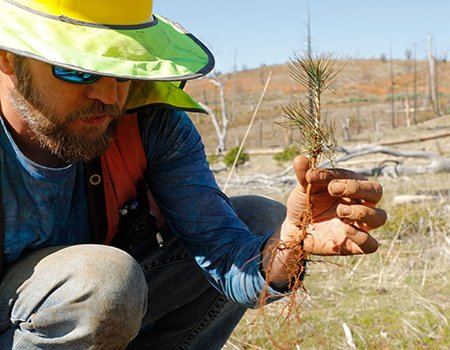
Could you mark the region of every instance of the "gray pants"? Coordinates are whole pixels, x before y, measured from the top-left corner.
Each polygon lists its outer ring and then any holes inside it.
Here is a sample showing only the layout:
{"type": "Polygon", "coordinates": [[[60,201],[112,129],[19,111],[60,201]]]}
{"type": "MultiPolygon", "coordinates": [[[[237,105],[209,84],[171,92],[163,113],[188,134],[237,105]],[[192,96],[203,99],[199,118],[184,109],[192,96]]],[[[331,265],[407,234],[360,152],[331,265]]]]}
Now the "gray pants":
{"type": "MultiPolygon", "coordinates": [[[[152,252],[138,263],[126,253],[116,248],[99,245],[83,245],[47,248],[35,252],[8,267],[0,283],[0,349],[72,349],[140,349],[185,349],[212,350],[221,348],[245,312],[245,307],[229,301],[209,284],[193,260],[184,250],[175,238],[165,249],[152,252]]],[[[278,228],[285,216],[285,207],[279,203],[262,197],[252,196],[232,197],[232,202],[241,218],[256,235],[278,228]]]]}

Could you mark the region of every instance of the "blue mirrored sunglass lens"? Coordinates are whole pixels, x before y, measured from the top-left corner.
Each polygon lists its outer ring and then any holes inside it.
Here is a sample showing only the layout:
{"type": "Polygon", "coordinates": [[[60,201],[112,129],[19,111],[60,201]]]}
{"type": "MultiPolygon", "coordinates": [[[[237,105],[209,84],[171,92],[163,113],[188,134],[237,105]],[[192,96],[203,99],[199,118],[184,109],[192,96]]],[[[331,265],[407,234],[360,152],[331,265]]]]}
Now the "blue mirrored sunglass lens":
{"type": "MultiPolygon", "coordinates": [[[[68,82],[82,84],[87,84],[92,83],[100,79],[101,76],[95,74],[82,72],[62,67],[58,66],[52,66],[52,70],[55,77],[61,80],[68,82]]],[[[115,78],[119,82],[126,82],[131,79],[125,78],[115,78]]]]}
{"type": "Polygon", "coordinates": [[[77,71],[69,69],[63,67],[53,66],[53,71],[55,76],[60,79],[68,82],[79,83],[91,83],[99,79],[101,77],[99,76],[94,74],[82,72],[77,71]]]}

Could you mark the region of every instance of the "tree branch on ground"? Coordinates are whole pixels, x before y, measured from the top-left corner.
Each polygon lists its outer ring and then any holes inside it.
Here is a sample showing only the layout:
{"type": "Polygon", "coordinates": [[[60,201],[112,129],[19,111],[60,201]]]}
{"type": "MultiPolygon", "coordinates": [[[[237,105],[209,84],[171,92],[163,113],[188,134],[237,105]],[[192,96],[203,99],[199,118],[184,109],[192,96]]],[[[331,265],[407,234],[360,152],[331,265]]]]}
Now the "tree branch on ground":
{"type": "MultiPolygon", "coordinates": [[[[364,163],[371,163],[370,159],[366,156],[382,153],[393,157],[394,158],[384,159],[372,166],[362,167],[353,167],[345,164],[345,167],[366,176],[388,176],[395,177],[418,174],[446,172],[450,172],[450,158],[438,154],[433,152],[420,150],[404,150],[373,144],[368,144],[352,148],[336,147],[335,150],[338,154],[333,161],[334,167],[340,167],[342,163],[357,158],[364,157],[364,163]],[[425,162],[416,162],[409,164],[405,161],[412,158],[425,160],[425,162]]],[[[296,179],[292,172],[292,164],[282,172],[274,175],[256,174],[249,176],[241,176],[237,179],[231,179],[230,186],[237,186],[266,187],[275,188],[284,185],[291,186],[295,185],[296,179]]],[[[330,167],[330,161],[320,163],[319,167],[330,167]]],[[[378,162],[375,159],[373,163],[378,162]]]]}

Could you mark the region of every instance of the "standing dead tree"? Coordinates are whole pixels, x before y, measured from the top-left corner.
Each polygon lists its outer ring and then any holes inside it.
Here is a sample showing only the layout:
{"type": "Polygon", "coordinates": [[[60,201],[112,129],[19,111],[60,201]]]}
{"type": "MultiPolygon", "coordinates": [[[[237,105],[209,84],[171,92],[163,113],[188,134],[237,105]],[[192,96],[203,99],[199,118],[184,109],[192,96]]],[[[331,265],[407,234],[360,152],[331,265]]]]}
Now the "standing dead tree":
{"type": "Polygon", "coordinates": [[[413,96],[414,102],[413,123],[417,124],[418,119],[417,118],[418,100],[417,91],[418,78],[417,63],[417,51],[416,44],[414,44],[414,54],[413,75],[413,96]]]}
{"type": "Polygon", "coordinates": [[[435,115],[437,116],[441,115],[440,107],[439,102],[438,95],[439,97],[438,90],[437,81],[436,64],[436,60],[432,52],[432,37],[430,33],[428,36],[428,54],[429,76],[430,98],[435,115]]]}
{"type": "Polygon", "coordinates": [[[396,127],[396,123],[395,102],[395,94],[394,92],[395,88],[394,69],[394,64],[392,56],[392,48],[390,51],[390,82],[391,80],[390,89],[391,110],[391,125],[394,130],[396,127]]]}
{"type": "Polygon", "coordinates": [[[217,87],[219,91],[219,97],[221,109],[221,122],[219,123],[218,119],[215,112],[211,108],[205,104],[200,102],[201,107],[207,112],[212,122],[218,139],[217,152],[220,154],[226,151],[227,147],[227,140],[229,120],[227,112],[225,96],[225,86],[226,80],[215,73],[213,76],[209,78],[209,82],[217,87]]]}

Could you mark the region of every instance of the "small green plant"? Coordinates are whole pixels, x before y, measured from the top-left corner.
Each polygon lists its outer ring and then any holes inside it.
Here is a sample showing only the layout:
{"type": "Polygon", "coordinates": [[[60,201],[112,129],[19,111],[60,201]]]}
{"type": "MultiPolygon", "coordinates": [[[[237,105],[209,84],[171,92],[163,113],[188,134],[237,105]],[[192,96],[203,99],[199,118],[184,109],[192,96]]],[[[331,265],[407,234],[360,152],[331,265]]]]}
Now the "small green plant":
{"type": "Polygon", "coordinates": [[[219,161],[219,156],[215,154],[209,154],[211,155],[207,155],[207,160],[209,164],[217,164],[219,161]]]}
{"type": "Polygon", "coordinates": [[[321,55],[316,57],[306,53],[303,57],[298,56],[293,59],[290,67],[291,77],[308,91],[307,103],[299,99],[293,104],[283,107],[284,114],[286,121],[281,124],[287,128],[296,130],[300,133],[297,141],[300,152],[308,157],[310,161],[310,166],[313,170],[316,166],[323,155],[330,160],[333,154],[336,141],[334,134],[334,128],[326,124],[323,119],[321,114],[322,104],[321,100],[323,92],[330,89],[331,84],[336,76],[342,68],[336,69],[334,55],[321,55]]]}
{"type": "MultiPolygon", "coordinates": [[[[237,156],[239,149],[240,148],[236,146],[236,147],[231,148],[224,156],[223,160],[225,164],[228,168],[231,168],[237,156]]],[[[249,156],[245,151],[245,149],[242,149],[242,150],[237,161],[236,166],[237,167],[244,164],[245,163],[249,160],[249,156]]]]}
{"type": "Polygon", "coordinates": [[[279,164],[281,164],[287,162],[291,162],[299,153],[298,147],[294,145],[291,145],[284,148],[283,151],[276,153],[273,157],[274,160],[279,164]]]}

